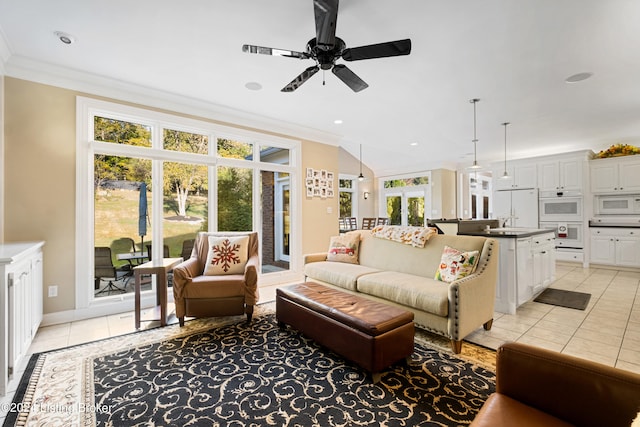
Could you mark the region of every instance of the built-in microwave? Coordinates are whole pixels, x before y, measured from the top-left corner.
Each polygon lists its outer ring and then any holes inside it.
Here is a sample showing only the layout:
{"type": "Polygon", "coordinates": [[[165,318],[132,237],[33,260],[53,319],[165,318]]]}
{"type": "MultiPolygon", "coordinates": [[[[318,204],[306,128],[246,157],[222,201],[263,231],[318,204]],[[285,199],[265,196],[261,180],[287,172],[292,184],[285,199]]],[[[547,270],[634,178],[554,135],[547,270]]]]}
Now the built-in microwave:
{"type": "Polygon", "coordinates": [[[581,196],[557,196],[555,197],[541,197],[539,201],[539,222],[558,222],[583,221],[583,200],[581,196]]]}
{"type": "Polygon", "coordinates": [[[595,210],[597,215],[640,215],[640,195],[601,195],[595,197],[595,210]]]}

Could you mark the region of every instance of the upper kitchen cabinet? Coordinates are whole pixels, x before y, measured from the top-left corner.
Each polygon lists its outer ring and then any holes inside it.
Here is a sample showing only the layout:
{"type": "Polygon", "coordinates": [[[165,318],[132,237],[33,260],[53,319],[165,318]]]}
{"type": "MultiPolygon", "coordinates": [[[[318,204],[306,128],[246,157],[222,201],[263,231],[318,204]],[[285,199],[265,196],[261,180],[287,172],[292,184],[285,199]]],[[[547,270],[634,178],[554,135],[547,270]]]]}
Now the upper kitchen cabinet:
{"type": "Polygon", "coordinates": [[[640,192],[640,155],[635,156],[617,157],[601,159],[595,159],[590,162],[590,173],[591,191],[596,194],[611,193],[636,193],[640,192]]]}
{"type": "Polygon", "coordinates": [[[504,171],[505,170],[496,168],[493,173],[494,177],[494,187],[496,190],[517,189],[537,188],[537,172],[535,163],[516,163],[507,167],[507,171],[509,175],[509,179],[500,179],[504,171]]]}
{"type": "Polygon", "coordinates": [[[538,164],[538,186],[541,191],[555,191],[559,192],[566,191],[582,191],[583,179],[583,169],[586,159],[581,158],[579,159],[553,160],[542,162],[538,164]]]}

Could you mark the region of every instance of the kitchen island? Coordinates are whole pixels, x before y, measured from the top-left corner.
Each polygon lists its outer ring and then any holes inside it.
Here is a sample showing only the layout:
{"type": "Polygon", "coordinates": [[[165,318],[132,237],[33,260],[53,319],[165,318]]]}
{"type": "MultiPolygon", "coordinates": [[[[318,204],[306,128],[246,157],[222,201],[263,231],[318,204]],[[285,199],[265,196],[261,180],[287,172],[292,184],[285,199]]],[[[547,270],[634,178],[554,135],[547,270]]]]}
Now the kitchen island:
{"type": "Polygon", "coordinates": [[[515,315],[517,307],[535,297],[555,280],[555,235],[553,231],[547,229],[525,228],[495,228],[488,230],[464,232],[459,234],[489,237],[497,239],[499,243],[498,281],[496,290],[495,311],[515,315]]]}

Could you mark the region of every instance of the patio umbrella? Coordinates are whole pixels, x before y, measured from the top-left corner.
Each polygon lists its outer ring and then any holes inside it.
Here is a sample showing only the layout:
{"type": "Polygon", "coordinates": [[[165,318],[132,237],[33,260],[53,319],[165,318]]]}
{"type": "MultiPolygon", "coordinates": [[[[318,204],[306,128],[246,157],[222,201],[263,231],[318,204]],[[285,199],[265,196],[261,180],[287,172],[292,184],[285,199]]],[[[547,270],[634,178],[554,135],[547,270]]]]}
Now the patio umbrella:
{"type": "Polygon", "coordinates": [[[140,185],[139,192],[139,208],[138,229],[138,233],[141,238],[141,251],[144,252],[144,237],[147,232],[147,186],[144,182],[140,185]]]}

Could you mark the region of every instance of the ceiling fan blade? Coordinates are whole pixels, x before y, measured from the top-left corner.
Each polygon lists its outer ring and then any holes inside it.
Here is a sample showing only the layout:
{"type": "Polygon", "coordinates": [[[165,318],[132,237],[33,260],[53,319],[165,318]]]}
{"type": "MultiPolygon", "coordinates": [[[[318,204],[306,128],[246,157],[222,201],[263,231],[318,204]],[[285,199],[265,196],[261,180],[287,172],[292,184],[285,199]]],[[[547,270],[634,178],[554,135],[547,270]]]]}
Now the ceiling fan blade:
{"type": "Polygon", "coordinates": [[[323,50],[329,50],[333,48],[335,44],[335,38],[337,18],[339,0],[313,0],[316,29],[316,45],[323,50]]]}
{"type": "Polygon", "coordinates": [[[338,64],[333,67],[332,72],[341,80],[355,92],[358,92],[367,88],[368,84],[361,79],[347,67],[342,64],[338,64]]]}
{"type": "Polygon", "coordinates": [[[280,91],[285,92],[293,92],[304,83],[311,77],[319,71],[319,66],[312,66],[305,70],[286,86],[280,91]]]}
{"type": "Polygon", "coordinates": [[[358,47],[345,49],[342,55],[342,58],[347,61],[352,61],[377,58],[407,55],[411,52],[411,39],[404,39],[395,41],[369,45],[358,47]]]}
{"type": "Polygon", "coordinates": [[[243,52],[256,54],[260,54],[276,56],[281,56],[302,59],[307,59],[311,57],[307,53],[273,48],[253,45],[248,45],[246,44],[242,46],[243,52]]]}

